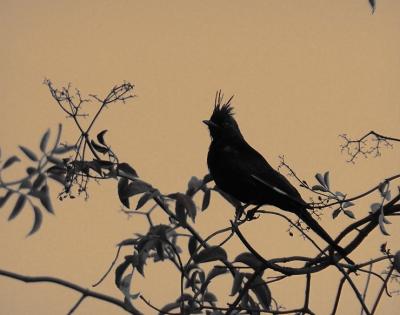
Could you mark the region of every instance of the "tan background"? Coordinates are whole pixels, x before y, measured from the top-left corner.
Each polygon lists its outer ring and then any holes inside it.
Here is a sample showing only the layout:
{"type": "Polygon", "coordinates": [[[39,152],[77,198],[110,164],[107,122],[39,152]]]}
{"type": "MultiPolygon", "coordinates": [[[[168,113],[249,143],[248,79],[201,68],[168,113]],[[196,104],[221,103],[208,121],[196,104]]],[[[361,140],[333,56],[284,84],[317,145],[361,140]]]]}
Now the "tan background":
{"type": "MultiPolygon", "coordinates": [[[[353,195],[364,191],[398,170],[400,148],[383,152],[382,158],[361,160],[355,165],[345,164],[346,156],[340,154],[338,133],[358,136],[371,129],[399,137],[400,19],[400,1],[394,0],[379,1],[376,14],[371,16],[367,0],[315,1],[141,1],[1,1],[0,5],[0,99],[0,141],[4,158],[17,152],[17,144],[35,147],[47,127],[55,129],[58,122],[66,123],[64,140],[72,142],[76,134],[71,121],[66,121],[42,83],[44,78],[50,78],[58,87],[71,82],[85,93],[104,94],[115,84],[127,79],[135,84],[138,97],[124,105],[113,105],[99,120],[96,131],[109,128],[108,140],[120,157],[135,166],[141,176],[164,192],[182,191],[191,175],[204,176],[209,136],[201,120],[209,117],[215,91],[221,87],[227,95],[234,94],[237,118],[246,137],[276,167],[279,155],[283,154],[300,175],[310,181],[315,173],[330,170],[332,186],[353,195]]],[[[24,236],[32,224],[31,210],[27,209],[13,222],[7,223],[10,206],[0,210],[0,268],[31,275],[52,275],[89,287],[106,270],[115,252],[115,244],[135,232],[145,231],[144,220],[138,216],[128,220],[120,213],[114,181],[99,186],[92,182],[89,201],[78,200],[55,203],[56,217],[46,215],[41,231],[27,240],[24,236]]],[[[79,296],[70,290],[48,284],[25,284],[0,277],[0,314],[66,314],[79,296]]],[[[286,232],[287,225],[268,216],[247,225],[243,230],[259,251],[269,257],[310,253],[311,247],[297,236],[291,239],[286,232]]],[[[160,266],[146,266],[147,279],[135,279],[134,288],[159,306],[178,295],[178,275],[168,262],[160,266]]],[[[312,303],[317,314],[327,314],[331,308],[338,278],[335,272],[326,272],[313,282],[312,303]]],[[[203,235],[227,224],[233,213],[218,197],[212,207],[199,217],[197,226],[203,235]]],[[[372,234],[363,248],[352,256],[365,261],[379,254],[378,245],[388,240],[389,247],[396,251],[400,246],[397,220],[393,219],[394,224],[388,228],[393,237],[385,238],[378,232],[372,234]]],[[[287,307],[299,306],[303,289],[301,281],[289,286],[272,286],[274,296],[287,307]]],[[[118,307],[87,299],[75,314],[124,314],[118,307]]],[[[353,293],[346,287],[339,314],[357,314],[360,310],[353,293]]],[[[321,222],[332,234],[351,221],[341,216],[333,223],[328,212],[321,222]]],[[[378,314],[394,314],[400,307],[399,298],[385,298],[378,314]]],[[[111,277],[98,290],[120,297],[111,277]]],[[[353,209],[358,218],[365,215],[374,196],[353,209]]],[[[242,250],[237,242],[229,243],[232,258],[242,250]]],[[[218,282],[213,288],[225,294],[228,289],[218,282]]],[[[139,301],[137,305],[148,314],[154,314],[139,301]]],[[[55,197],[60,187],[53,186],[52,193],[55,197]]],[[[382,265],[373,270],[381,273],[382,265]]]]}

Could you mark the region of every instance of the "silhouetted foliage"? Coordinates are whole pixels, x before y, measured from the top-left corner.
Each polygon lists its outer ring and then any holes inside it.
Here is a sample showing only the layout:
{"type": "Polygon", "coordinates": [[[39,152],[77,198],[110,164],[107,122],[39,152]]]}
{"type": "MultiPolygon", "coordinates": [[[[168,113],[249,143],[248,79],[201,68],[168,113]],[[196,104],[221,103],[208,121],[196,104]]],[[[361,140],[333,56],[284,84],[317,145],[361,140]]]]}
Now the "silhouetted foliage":
{"type": "MultiPolygon", "coordinates": [[[[116,256],[109,269],[94,286],[99,285],[114,269],[115,285],[121,290],[122,300],[93,292],[56,278],[27,277],[0,269],[0,275],[28,282],[48,281],[57,283],[81,292],[82,296],[72,310],[73,312],[88,295],[119,306],[131,314],[142,314],[143,303],[161,314],[248,314],[273,313],[314,314],[310,302],[310,284],[312,279],[332,265],[342,276],[333,305],[332,315],[336,313],[344,283],[350,284],[365,314],[374,314],[384,292],[389,295],[388,282],[392,279],[399,279],[400,251],[393,255],[386,244],[381,246],[382,255],[365,262],[357,262],[353,265],[341,262],[341,256],[330,256],[331,248],[320,248],[307,233],[307,227],[300,221],[295,221],[278,211],[269,211],[259,208],[246,211],[242,204],[216,187],[208,174],[200,178],[192,176],[184,192],[164,193],[141,179],[134,167],[125,161],[121,161],[106,140],[106,129],[93,136],[92,129],[99,116],[107,107],[134,97],[132,84],[125,82],[112,88],[104,99],[92,94],[85,100],[77,89],[73,94],[70,86],[58,89],[47,79],[45,83],[57,104],[75,123],[81,134],[72,145],[61,142],[62,129],[60,124],[51,145],[52,133],[49,129],[41,136],[38,150],[20,146],[23,155],[30,164],[23,178],[7,182],[2,178],[21,159],[16,155],[5,159],[0,168],[0,188],[4,193],[0,200],[0,206],[14,202],[8,220],[16,218],[26,208],[31,208],[34,214],[34,221],[28,236],[39,230],[43,219],[43,211],[54,214],[49,187],[49,180],[62,184],[58,199],[73,198],[82,195],[87,199],[88,185],[92,180],[115,180],[119,198],[127,215],[146,215],[149,227],[146,234],[125,239],[119,243],[116,256]],[[319,251],[317,256],[301,257],[295,256],[268,258],[259,254],[240,231],[240,226],[258,218],[263,215],[275,215],[288,222],[290,236],[296,230],[319,251]],[[145,277],[145,266],[151,262],[156,263],[171,262],[180,273],[180,295],[165,306],[152,305],[140,292],[131,292],[131,285],[139,275],[145,277]],[[200,212],[212,207],[211,196],[216,193],[220,195],[237,210],[227,227],[204,237],[194,228],[197,215],[212,216],[212,211],[200,212]],[[303,304],[296,309],[288,310],[283,307],[284,301],[275,301],[272,284],[295,275],[303,276],[306,282],[303,304]],[[357,273],[367,274],[367,279],[375,277],[382,281],[381,289],[372,306],[367,307],[365,297],[351,279],[357,273]],[[227,281],[225,274],[230,274],[232,302],[226,306],[218,303],[220,297],[211,291],[210,283],[214,281],[227,281]],[[247,249],[232,260],[224,245],[233,237],[237,237],[247,249]],[[84,126],[81,118],[89,116],[83,112],[84,104],[90,101],[98,103],[99,107],[92,119],[84,126]],[[166,216],[163,224],[154,224],[151,216],[154,211],[162,211],[166,216]],[[386,262],[386,272],[380,275],[371,270],[374,265],[386,262]],[[122,258],[118,257],[122,247],[129,248],[130,254],[122,258]],[[215,244],[212,239],[223,234],[227,235],[223,241],[215,244]],[[202,194],[201,205],[195,205],[194,196],[202,194]],[[132,199],[135,195],[137,202],[132,207],[132,199]]],[[[343,213],[351,222],[334,240],[339,244],[347,236],[350,240],[344,248],[349,254],[366,242],[365,237],[378,226],[383,234],[388,235],[388,217],[400,214],[400,195],[392,184],[400,178],[400,173],[385,179],[369,190],[356,196],[349,196],[336,187],[329,171],[317,173],[310,183],[298,176],[282,156],[279,168],[294,179],[298,186],[311,194],[309,205],[316,217],[329,212],[334,220],[343,213]],[[379,194],[366,215],[351,210],[361,199],[375,192],[379,194]]],[[[357,141],[343,135],[346,142],[342,147],[353,163],[357,155],[377,154],[381,143],[390,144],[399,140],[372,131],[357,141]],[[366,150],[364,140],[369,136],[376,137],[377,146],[366,150]],[[355,144],[356,150],[350,149],[355,144]]]]}

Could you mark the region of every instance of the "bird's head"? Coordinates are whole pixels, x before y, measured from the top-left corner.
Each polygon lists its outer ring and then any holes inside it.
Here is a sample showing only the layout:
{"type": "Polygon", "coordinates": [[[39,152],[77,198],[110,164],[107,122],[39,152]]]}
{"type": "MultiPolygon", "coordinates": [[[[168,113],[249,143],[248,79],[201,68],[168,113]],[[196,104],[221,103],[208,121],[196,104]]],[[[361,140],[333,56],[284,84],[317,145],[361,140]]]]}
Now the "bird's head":
{"type": "Polygon", "coordinates": [[[202,121],[208,126],[210,133],[211,137],[215,140],[224,139],[234,139],[238,137],[242,138],[241,132],[237,123],[233,116],[233,108],[231,105],[231,101],[233,96],[229,98],[227,102],[223,103],[223,95],[220,90],[216,94],[213,112],[210,119],[202,121]]]}

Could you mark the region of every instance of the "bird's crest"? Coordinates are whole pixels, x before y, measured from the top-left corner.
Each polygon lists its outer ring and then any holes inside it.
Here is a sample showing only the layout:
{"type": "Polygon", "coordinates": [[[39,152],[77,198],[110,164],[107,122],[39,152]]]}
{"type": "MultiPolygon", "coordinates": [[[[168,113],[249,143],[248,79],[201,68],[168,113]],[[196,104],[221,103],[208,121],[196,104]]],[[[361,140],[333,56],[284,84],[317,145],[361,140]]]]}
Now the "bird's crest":
{"type": "Polygon", "coordinates": [[[224,95],[222,93],[220,89],[216,94],[215,99],[214,106],[214,110],[210,120],[216,123],[223,121],[227,119],[227,117],[231,117],[235,114],[233,112],[233,108],[231,104],[231,100],[233,99],[233,95],[229,98],[227,102],[223,102],[224,95]]]}

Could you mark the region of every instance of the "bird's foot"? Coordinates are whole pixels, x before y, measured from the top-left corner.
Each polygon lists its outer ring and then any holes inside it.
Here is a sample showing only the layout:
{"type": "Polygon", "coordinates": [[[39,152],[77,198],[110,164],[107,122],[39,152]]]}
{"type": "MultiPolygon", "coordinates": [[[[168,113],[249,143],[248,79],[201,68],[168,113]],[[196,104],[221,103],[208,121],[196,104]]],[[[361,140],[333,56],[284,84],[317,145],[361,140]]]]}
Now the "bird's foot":
{"type": "Polygon", "coordinates": [[[259,215],[256,216],[256,213],[260,206],[257,206],[247,211],[246,216],[246,221],[250,221],[256,219],[257,219],[261,216],[259,215]]]}

